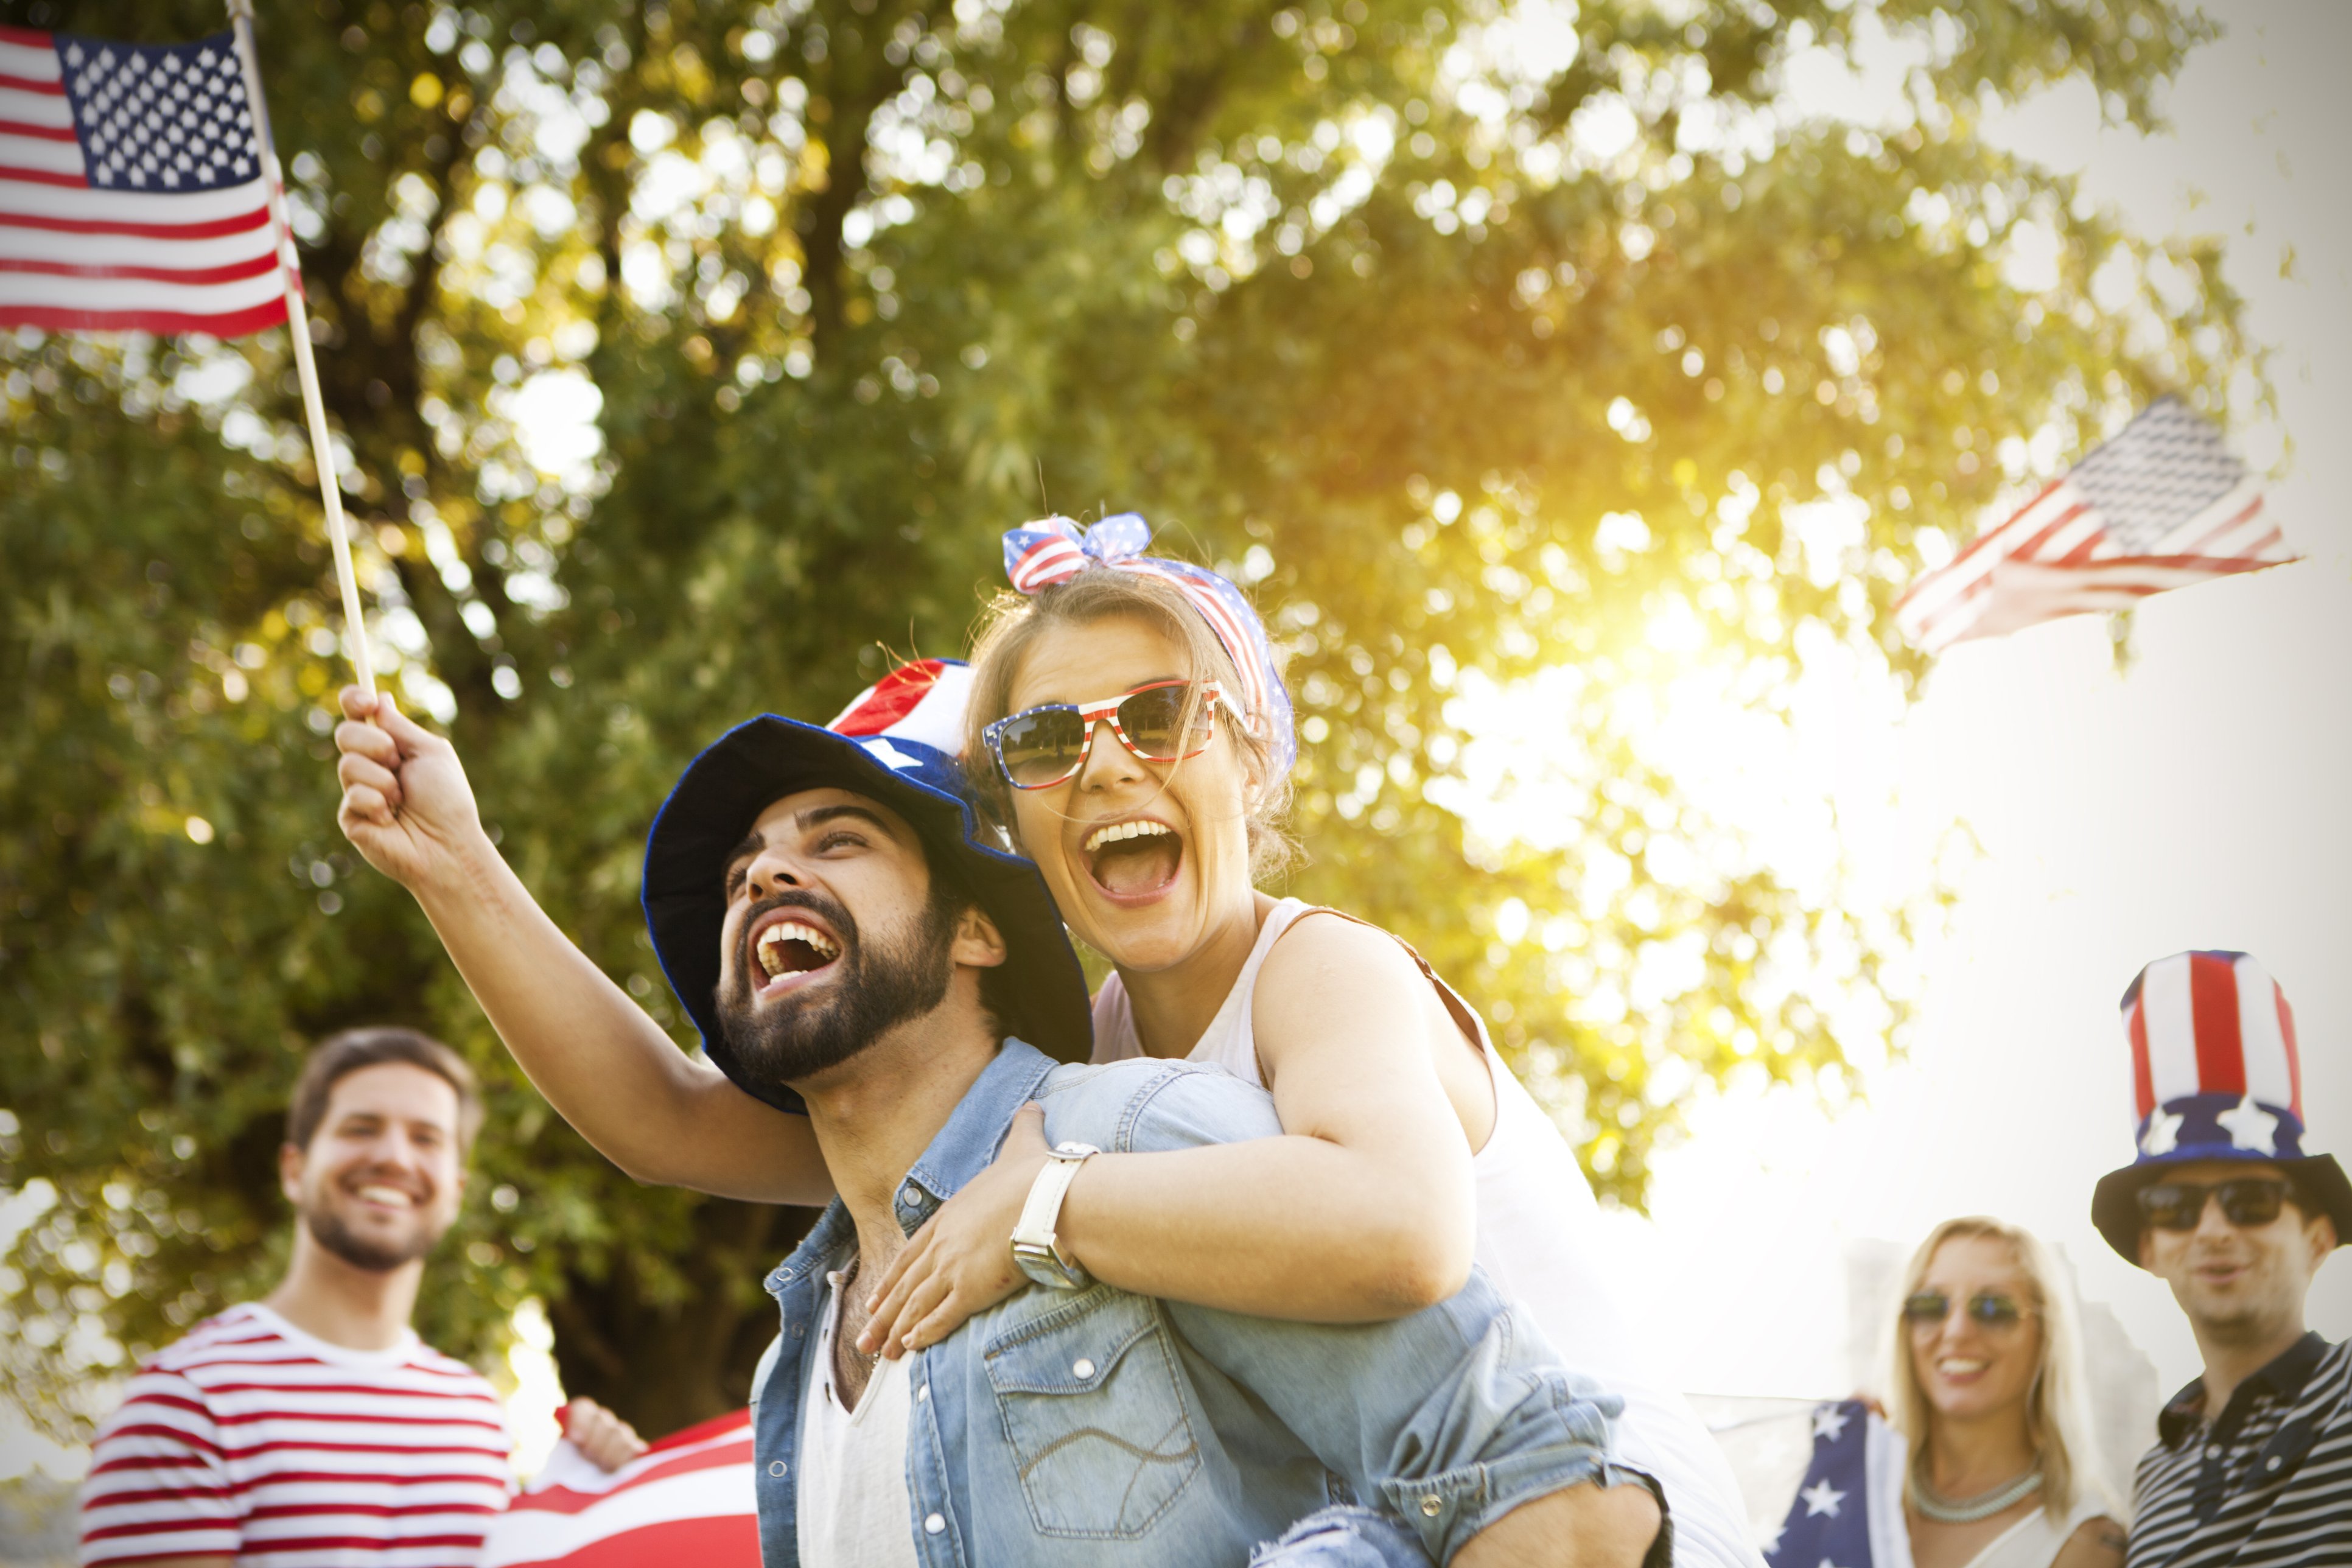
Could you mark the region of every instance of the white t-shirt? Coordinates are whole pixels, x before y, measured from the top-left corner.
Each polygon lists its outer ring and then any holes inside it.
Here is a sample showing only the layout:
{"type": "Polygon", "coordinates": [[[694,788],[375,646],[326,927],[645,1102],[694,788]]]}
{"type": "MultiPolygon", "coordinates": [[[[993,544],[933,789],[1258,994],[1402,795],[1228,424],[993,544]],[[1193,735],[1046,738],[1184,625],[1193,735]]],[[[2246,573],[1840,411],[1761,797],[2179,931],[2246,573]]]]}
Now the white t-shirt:
{"type": "MultiPolygon", "coordinates": [[[[1580,1167],[1558,1129],[1496,1053],[1481,1022],[1465,1006],[1495,1089],[1496,1125],[1473,1161],[1478,1229],[1474,1257],[1500,1294],[1522,1301],[1568,1365],[1626,1401],[1617,1429],[1617,1451],[1622,1460],[1658,1479],[1674,1520],[1676,1568],[1761,1568],[1737,1481],[1723,1451],[1679,1394],[1643,1361],[1612,1281],[1601,1267],[1598,1206],[1580,1167]]],[[[1254,1035],[1254,994],[1260,970],[1276,939],[1313,907],[1287,898],[1268,911],[1241,974],[1188,1059],[1216,1065],[1256,1086],[1264,1083],[1254,1035]]],[[[1143,1055],[1123,984],[1115,972],[1096,994],[1093,1015],[1096,1062],[1143,1055]]]]}
{"type": "Polygon", "coordinates": [[[878,1360],[854,1411],[835,1386],[835,1340],[841,1311],[844,1275],[836,1270],[828,1274],[830,1292],[803,1395],[796,1499],[798,1552],[803,1568],[918,1568],[910,1496],[906,1478],[910,1406],[910,1357],[878,1360]]]}

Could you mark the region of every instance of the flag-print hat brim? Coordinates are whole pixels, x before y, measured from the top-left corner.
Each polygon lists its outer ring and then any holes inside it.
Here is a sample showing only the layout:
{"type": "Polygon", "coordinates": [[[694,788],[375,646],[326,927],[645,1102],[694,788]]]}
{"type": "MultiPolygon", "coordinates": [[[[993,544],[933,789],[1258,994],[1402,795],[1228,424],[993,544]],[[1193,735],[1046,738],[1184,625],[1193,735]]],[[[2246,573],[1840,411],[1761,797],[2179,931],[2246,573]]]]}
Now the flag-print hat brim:
{"type": "Polygon", "coordinates": [[[2352,1184],[2335,1157],[2329,1153],[2282,1159],[2225,1145],[2185,1148],[2177,1154],[2140,1161],[2104,1176],[2095,1186],[2092,1212],[2095,1226],[2118,1254],[2137,1267],[2143,1222],[2137,1202],[2140,1189],[2175,1174],[2182,1164],[2199,1162],[2253,1162],[2276,1168],[2292,1181],[2305,1207],[2332,1218],[2339,1246],[2352,1244],[2352,1184]]]}
{"type": "Polygon", "coordinates": [[[866,795],[895,810],[922,837],[934,873],[954,877],[995,923],[1006,944],[1007,991],[1016,999],[1017,1017],[1004,1021],[1013,1034],[1059,1060],[1084,1063],[1091,1054],[1090,1009],[1085,977],[1050,894],[1033,863],[987,842],[961,771],[950,755],[920,742],[879,734],[856,738],[772,714],[737,726],[694,760],[666,802],[649,834],[642,899],[656,953],[712,1060],[748,1093],[791,1111],[804,1110],[799,1097],[784,1086],[751,1081],[729,1048],[719,1025],[716,1002],[726,903],[722,882],[727,859],[762,811],[776,799],[802,791],[833,786],[866,795]]]}
{"type": "Polygon", "coordinates": [[[2139,1191],[2192,1163],[2224,1163],[2271,1165],[2290,1177],[2307,1209],[2327,1215],[2335,1223],[2338,1246],[2352,1242],[2352,1184],[2333,1155],[2305,1152],[2300,1060],[2293,1012],[2283,991],[2253,956],[2232,950],[2181,952],[2147,965],[2125,993],[2120,1008],[2133,1063],[2136,1160],[2096,1184],[2092,1214],[2095,1225],[2117,1253],[2137,1265],[2143,1222],[2137,1202],[2139,1191]]]}

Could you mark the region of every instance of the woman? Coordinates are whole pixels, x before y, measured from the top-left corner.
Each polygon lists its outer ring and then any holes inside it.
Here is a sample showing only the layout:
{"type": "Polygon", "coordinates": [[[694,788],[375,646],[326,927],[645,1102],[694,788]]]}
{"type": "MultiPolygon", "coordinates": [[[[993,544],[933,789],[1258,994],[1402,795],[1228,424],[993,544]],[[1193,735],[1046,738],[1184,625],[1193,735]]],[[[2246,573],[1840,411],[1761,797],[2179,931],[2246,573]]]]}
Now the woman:
{"type": "Polygon", "coordinates": [[[1914,1568],[2116,1568],[2124,1560],[2125,1532],[2098,1480],[2084,1406],[2084,1375],[2072,1300],[2046,1247],[2028,1231],[1995,1220],[1973,1216],[1937,1226],[1908,1263],[1886,1368],[1888,1420],[1907,1445],[1902,1508],[1914,1568]]]}
{"type": "MultiPolygon", "coordinates": [[[[1149,1056],[1213,1062],[1271,1091],[1286,1137],[1171,1153],[1094,1155],[1071,1178],[1055,1226],[1056,1245],[1089,1273],[1129,1290],[1265,1315],[1328,1322],[1380,1319],[1417,1310],[1458,1289],[1475,1256],[1507,1294],[1519,1298],[1570,1365],[1624,1395],[1622,1458],[1664,1483],[1680,1563],[1756,1563],[1727,1464],[1685,1405],[1643,1367],[1594,1253],[1594,1200],[1560,1134],[1497,1058],[1475,1014],[1399,940],[1344,915],[1258,892],[1252,880],[1284,855],[1279,826],[1295,745],[1276,659],[1258,618],[1230,584],[1197,566],[1142,555],[1149,532],[1139,517],[1111,517],[1088,531],[1058,518],[1007,536],[1008,571],[1021,591],[995,605],[976,646],[966,766],[986,782],[1014,845],[1035,860],[1071,931],[1116,966],[1095,1002],[1096,1059],[1149,1056]]],[[[1048,1154],[1034,1115],[1018,1123],[998,1163],[934,1215],[875,1289],[876,1310],[861,1350],[894,1354],[929,1343],[1022,1284],[1005,1244],[1048,1154]]]]}

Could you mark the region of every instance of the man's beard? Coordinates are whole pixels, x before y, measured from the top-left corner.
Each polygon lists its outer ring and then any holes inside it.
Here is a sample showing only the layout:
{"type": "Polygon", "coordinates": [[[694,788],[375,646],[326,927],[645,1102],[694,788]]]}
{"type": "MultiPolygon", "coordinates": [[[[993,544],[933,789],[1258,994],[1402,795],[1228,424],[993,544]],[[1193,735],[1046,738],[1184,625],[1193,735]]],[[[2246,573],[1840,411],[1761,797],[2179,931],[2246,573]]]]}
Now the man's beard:
{"type": "Polygon", "coordinates": [[[436,1245],[446,1227],[420,1227],[411,1233],[406,1242],[388,1246],[367,1239],[352,1231],[341,1216],[321,1202],[300,1210],[300,1217],[314,1240],[325,1250],[355,1268],[373,1272],[389,1272],[426,1255],[436,1245]]]}
{"type": "Polygon", "coordinates": [[[961,905],[934,890],[910,932],[898,942],[864,942],[849,911],[827,897],[807,890],[783,894],[753,907],[743,921],[731,984],[716,1000],[722,1036],[749,1080],[775,1089],[814,1076],[851,1058],[895,1026],[935,1010],[945,997],[953,974],[952,946],[961,905]],[[814,998],[789,997],[782,1005],[762,1011],[753,1005],[752,979],[761,971],[748,938],[759,918],[778,908],[802,908],[822,916],[842,941],[839,972],[814,998]]]}

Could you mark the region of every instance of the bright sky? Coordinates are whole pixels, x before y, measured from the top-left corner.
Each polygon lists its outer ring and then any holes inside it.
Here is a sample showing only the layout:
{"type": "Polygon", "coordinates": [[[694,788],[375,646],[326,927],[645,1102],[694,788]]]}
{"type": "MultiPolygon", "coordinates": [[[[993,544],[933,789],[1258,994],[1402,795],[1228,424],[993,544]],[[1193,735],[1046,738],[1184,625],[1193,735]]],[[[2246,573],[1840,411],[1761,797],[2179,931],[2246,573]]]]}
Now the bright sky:
{"type": "MultiPolygon", "coordinates": [[[[1949,653],[1917,706],[1903,711],[1860,676],[1811,681],[1799,761],[1867,855],[1915,863],[1940,828],[1958,818],[1980,841],[1946,938],[1927,953],[1922,1023],[1909,1059],[1870,1074],[1868,1101],[1830,1118],[1786,1094],[1731,1096],[1699,1108],[1690,1142],[1654,1160],[1654,1224],[1625,1217],[1617,1227],[1630,1293],[1695,1392],[1823,1396],[1849,1389],[1843,1249],[1866,1237],[1912,1244],[1942,1217],[1986,1211],[2023,1223],[2063,1247],[2087,1300],[2110,1304],[2170,1391],[2197,1373],[2194,1343],[2164,1287],[2113,1255],[2088,1224],[2093,1183],[2131,1155],[2128,1067],[2116,1003],[2143,963],[2190,946],[2250,950],[2285,987],[2299,1021],[2312,1146],[2352,1157],[2352,965],[2343,962],[2352,837],[2343,780],[2352,769],[2352,110],[2336,69],[2352,53],[2352,9],[2281,0],[2207,0],[2228,36],[2195,56],[2170,97],[2171,133],[2153,139],[2100,129],[2090,90],[2059,92],[1995,123],[2000,141],[2048,165],[2082,172],[2086,190],[2147,235],[2221,233],[2257,341],[2271,345],[2281,420],[2232,430],[2239,451],[2259,466],[2284,460],[2270,501],[2307,563],[2160,597],[2140,613],[2129,673],[2114,672],[2103,621],[2081,618],[1949,653]]],[[[2352,1266],[2339,1256],[2320,1277],[2311,1323],[2334,1338],[2352,1332],[2352,1266]]]]}

